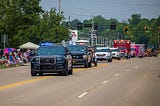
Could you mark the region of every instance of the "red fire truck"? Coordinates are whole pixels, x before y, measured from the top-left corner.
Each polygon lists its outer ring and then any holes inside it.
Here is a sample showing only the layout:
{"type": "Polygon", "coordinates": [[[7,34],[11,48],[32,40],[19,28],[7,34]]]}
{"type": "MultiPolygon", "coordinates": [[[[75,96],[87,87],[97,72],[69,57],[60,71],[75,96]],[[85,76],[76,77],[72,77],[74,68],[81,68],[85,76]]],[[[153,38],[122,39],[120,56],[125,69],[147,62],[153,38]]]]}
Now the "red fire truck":
{"type": "Polygon", "coordinates": [[[114,40],[113,43],[114,43],[114,47],[119,49],[119,51],[120,51],[122,56],[128,59],[130,58],[130,54],[131,42],[130,40],[114,40]]]}

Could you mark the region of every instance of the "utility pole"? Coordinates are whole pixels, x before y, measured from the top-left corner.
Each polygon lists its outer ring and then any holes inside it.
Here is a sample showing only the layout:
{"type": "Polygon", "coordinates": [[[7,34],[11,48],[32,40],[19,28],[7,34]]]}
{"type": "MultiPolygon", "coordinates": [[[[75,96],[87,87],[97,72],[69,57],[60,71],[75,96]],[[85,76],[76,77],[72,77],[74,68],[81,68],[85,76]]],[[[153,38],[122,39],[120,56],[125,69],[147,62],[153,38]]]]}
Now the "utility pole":
{"type": "Polygon", "coordinates": [[[69,15],[69,23],[68,21],[69,30],[71,28],[70,17],[69,15]]]}
{"type": "Polygon", "coordinates": [[[94,35],[94,19],[93,21],[94,17],[92,14],[92,22],[91,35],[91,46],[93,46],[93,41],[94,37],[93,39],[94,35]]]}
{"type": "Polygon", "coordinates": [[[94,22],[94,16],[92,14],[92,22],[91,27],[92,25],[90,38],[91,40],[91,46],[94,46],[94,44],[97,44],[97,37],[95,27],[97,27],[94,22]]]}
{"type": "Polygon", "coordinates": [[[160,32],[160,28],[159,26],[158,32],[158,51],[160,46],[159,45],[160,45],[159,41],[160,39],[159,38],[160,32]]]}
{"type": "Polygon", "coordinates": [[[61,9],[59,8],[61,8],[60,5],[60,0],[58,0],[58,9],[59,15],[61,13],[61,9]]]}

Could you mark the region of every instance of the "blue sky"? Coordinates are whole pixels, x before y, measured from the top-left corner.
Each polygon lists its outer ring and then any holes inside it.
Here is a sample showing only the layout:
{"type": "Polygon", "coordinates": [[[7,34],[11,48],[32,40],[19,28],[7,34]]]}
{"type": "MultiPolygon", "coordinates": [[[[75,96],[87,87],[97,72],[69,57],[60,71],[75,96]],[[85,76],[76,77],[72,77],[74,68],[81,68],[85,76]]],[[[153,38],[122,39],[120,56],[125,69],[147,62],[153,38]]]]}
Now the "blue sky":
{"type": "MultiPolygon", "coordinates": [[[[66,20],[68,20],[70,15],[70,18],[71,20],[78,19],[82,21],[86,19],[91,19],[93,14],[93,16],[102,15],[105,19],[115,18],[121,21],[124,20],[126,20],[130,18],[132,14],[141,14],[142,18],[147,18],[149,19],[154,18],[158,18],[156,17],[160,16],[160,0],[60,0],[60,4],[61,9],[64,13],[66,20]]],[[[49,11],[50,9],[56,7],[54,8],[58,9],[58,2],[59,0],[41,0],[41,2],[40,4],[44,10],[48,10],[49,11]]]]}

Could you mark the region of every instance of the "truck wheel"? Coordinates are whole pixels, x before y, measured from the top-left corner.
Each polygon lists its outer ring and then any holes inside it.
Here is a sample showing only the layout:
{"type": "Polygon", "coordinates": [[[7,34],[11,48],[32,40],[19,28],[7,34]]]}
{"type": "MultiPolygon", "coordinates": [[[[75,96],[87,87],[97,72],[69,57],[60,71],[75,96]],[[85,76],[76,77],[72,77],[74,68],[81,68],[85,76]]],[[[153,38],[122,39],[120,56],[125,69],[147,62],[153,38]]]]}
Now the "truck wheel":
{"type": "Polygon", "coordinates": [[[41,72],[40,71],[39,76],[43,76],[43,73],[41,72]]]}
{"type": "Polygon", "coordinates": [[[69,72],[68,67],[68,63],[66,63],[66,67],[63,73],[64,76],[68,76],[69,72]]]}
{"type": "Polygon", "coordinates": [[[85,65],[85,68],[88,68],[89,64],[88,66],[88,61],[85,65]]]}
{"type": "Polygon", "coordinates": [[[63,72],[63,76],[68,76],[68,69],[67,69],[63,72]]]}
{"type": "Polygon", "coordinates": [[[60,73],[64,76],[68,76],[69,72],[68,67],[68,63],[66,63],[65,70],[62,72],[60,73]]]}
{"type": "Polygon", "coordinates": [[[92,66],[92,62],[90,61],[88,65],[90,68],[92,66]]]}
{"type": "Polygon", "coordinates": [[[97,65],[97,61],[93,64],[95,64],[96,67],[97,65]]]}
{"type": "Polygon", "coordinates": [[[69,72],[70,75],[74,74],[73,73],[73,68],[71,66],[71,70],[69,72]]]}
{"type": "Polygon", "coordinates": [[[32,70],[31,71],[31,76],[36,76],[37,74],[38,73],[32,70]]]}

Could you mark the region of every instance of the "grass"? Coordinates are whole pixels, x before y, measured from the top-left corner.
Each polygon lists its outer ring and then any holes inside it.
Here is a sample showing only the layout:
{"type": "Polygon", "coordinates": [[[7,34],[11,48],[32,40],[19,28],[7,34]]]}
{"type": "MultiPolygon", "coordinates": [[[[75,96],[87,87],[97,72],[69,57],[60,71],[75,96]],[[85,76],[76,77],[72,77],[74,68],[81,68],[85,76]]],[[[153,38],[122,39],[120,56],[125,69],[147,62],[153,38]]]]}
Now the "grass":
{"type": "Polygon", "coordinates": [[[6,69],[8,67],[1,65],[0,64],[0,69],[6,69]]]}
{"type": "Polygon", "coordinates": [[[11,68],[14,67],[18,67],[19,65],[18,64],[16,65],[8,66],[0,65],[0,70],[3,69],[11,68]]]}

